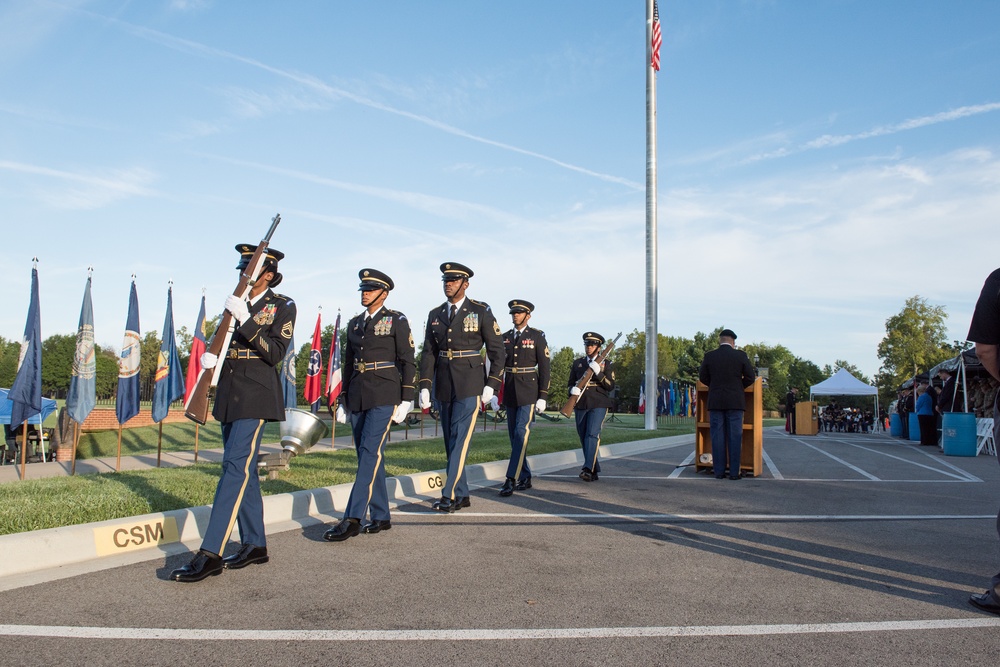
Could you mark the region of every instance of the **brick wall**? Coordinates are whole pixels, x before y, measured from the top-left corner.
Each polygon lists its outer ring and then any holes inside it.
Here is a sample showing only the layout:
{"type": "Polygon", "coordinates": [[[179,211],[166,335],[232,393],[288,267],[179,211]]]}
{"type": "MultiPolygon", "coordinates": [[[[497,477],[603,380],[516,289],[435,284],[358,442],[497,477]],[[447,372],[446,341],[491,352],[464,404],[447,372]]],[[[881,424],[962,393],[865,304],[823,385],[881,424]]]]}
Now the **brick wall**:
{"type": "MultiPolygon", "coordinates": [[[[117,419],[115,408],[104,408],[96,407],[88,416],[82,425],[82,431],[117,430],[119,425],[117,419]]],[[[136,416],[126,422],[122,427],[131,428],[154,425],[151,413],[151,408],[142,408],[136,416]]],[[[190,421],[184,415],[183,407],[179,409],[172,409],[164,419],[162,423],[173,423],[190,421]]],[[[211,415],[208,421],[212,421],[211,415]]]]}

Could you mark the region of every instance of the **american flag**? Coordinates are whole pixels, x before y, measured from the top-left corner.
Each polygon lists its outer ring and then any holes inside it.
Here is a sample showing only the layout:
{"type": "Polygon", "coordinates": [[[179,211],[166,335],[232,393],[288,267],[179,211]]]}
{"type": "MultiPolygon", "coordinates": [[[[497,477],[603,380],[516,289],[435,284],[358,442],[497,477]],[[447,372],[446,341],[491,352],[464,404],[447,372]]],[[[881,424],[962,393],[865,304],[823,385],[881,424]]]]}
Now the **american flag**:
{"type": "Polygon", "coordinates": [[[339,336],[340,326],[340,313],[338,312],[334,330],[334,335],[331,343],[329,357],[329,364],[327,377],[326,392],[328,395],[328,406],[334,406],[342,390],[342,375],[341,368],[339,336]]]}
{"type": "Polygon", "coordinates": [[[658,14],[658,7],[656,1],[654,0],[653,9],[652,28],[651,51],[651,64],[655,71],[660,71],[660,57],[659,53],[662,39],[660,24],[658,14]]]}

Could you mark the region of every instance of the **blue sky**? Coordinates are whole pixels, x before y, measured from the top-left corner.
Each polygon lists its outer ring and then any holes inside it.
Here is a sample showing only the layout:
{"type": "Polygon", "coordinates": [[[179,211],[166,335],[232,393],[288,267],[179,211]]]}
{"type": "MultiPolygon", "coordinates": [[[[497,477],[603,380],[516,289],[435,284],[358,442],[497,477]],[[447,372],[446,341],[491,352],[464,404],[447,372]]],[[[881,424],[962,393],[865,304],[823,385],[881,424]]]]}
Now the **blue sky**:
{"type": "MultiPolygon", "coordinates": [[[[118,347],[125,324],[130,276],[136,273],[142,331],[161,329],[169,279],[174,281],[175,325],[193,327],[203,287],[212,312],[235,286],[236,243],[258,241],[276,212],[283,215],[272,246],[286,253],[282,288],[299,306],[297,344],[306,343],[321,305],[325,325],[358,312],[357,271],[368,265],[388,272],[398,284],[388,302],[421,328],[430,309],[443,301],[438,265],[450,259],[475,269],[469,295],[492,305],[504,327],[508,300],[521,297],[537,304],[532,323],[547,332],[550,345],[579,347],[583,331],[624,332],[644,328],[645,232],[645,0],[373,2],[41,1],[0,3],[0,190],[8,279],[0,335],[20,339],[27,310],[31,257],[39,256],[43,336],[75,332],[88,266],[93,266],[96,340],[118,347]]],[[[820,365],[843,358],[874,375],[885,321],[916,293],[948,309],[951,338],[963,339],[983,279],[997,266],[995,234],[1000,194],[1000,5],[991,1],[663,1],[660,6],[664,40],[658,77],[659,331],[687,337],[725,324],[747,342],[779,343],[820,365]]]]}

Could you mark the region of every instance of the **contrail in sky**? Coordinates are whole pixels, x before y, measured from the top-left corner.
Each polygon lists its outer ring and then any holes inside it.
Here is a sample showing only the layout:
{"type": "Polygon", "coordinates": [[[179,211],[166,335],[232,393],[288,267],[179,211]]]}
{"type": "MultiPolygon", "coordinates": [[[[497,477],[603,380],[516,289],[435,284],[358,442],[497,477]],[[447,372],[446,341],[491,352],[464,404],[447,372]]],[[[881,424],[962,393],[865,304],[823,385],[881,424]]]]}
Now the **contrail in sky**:
{"type": "Polygon", "coordinates": [[[867,131],[854,134],[832,135],[826,134],[792,148],[781,148],[774,151],[757,154],[745,159],[742,163],[750,163],[782,157],[811,150],[833,147],[855,141],[893,134],[926,126],[963,119],[967,117],[1000,110],[1000,101],[986,104],[965,106],[934,114],[910,119],[894,124],[879,126],[867,131]]]}
{"type": "Polygon", "coordinates": [[[228,59],[252,66],[311,88],[329,97],[344,98],[359,104],[410,119],[456,136],[542,160],[566,169],[605,181],[622,185],[634,190],[643,191],[646,185],[628,179],[598,172],[581,167],[532,151],[477,135],[425,116],[402,110],[328,84],[311,75],[280,69],[254,59],[140,26],[117,19],[90,12],[85,13],[120,26],[133,34],[176,50],[228,59]]]}

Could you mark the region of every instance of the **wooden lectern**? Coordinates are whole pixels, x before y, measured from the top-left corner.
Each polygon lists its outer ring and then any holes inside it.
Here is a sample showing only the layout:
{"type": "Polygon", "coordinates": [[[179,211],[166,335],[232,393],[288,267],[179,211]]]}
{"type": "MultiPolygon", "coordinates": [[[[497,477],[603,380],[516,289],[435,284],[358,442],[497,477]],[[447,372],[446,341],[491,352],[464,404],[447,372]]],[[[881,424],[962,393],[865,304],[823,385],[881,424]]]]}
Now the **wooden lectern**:
{"type": "MultiPolygon", "coordinates": [[[[745,389],[746,408],[744,415],[740,471],[745,476],[759,476],[762,472],[762,378],[757,378],[753,384],[745,389]]],[[[695,468],[697,472],[704,470],[712,473],[712,464],[701,464],[701,454],[712,453],[709,417],[707,406],[708,387],[699,381],[696,386],[697,394],[696,417],[695,468]]]]}

